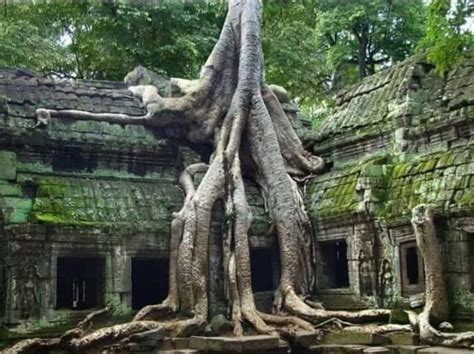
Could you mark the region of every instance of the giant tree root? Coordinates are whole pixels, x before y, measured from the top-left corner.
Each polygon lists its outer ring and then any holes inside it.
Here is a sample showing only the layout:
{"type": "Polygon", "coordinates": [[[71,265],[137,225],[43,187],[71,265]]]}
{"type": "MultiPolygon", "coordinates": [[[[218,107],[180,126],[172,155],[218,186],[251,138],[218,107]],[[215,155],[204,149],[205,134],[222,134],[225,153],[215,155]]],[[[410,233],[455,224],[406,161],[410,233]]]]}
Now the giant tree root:
{"type": "Polygon", "coordinates": [[[206,322],[198,319],[183,320],[159,323],[155,321],[133,321],[128,323],[116,325],[99,329],[90,333],[84,333],[77,337],[63,336],[59,338],[49,339],[29,339],[20,342],[5,351],[6,354],[21,353],[31,353],[46,352],[52,350],[61,350],[69,352],[83,352],[87,350],[96,349],[113,344],[125,344],[131,341],[139,341],[149,333],[155,333],[162,330],[167,336],[177,336],[186,337],[198,331],[203,331],[206,322]]]}
{"type": "Polygon", "coordinates": [[[432,326],[431,321],[439,322],[448,318],[448,299],[447,290],[444,278],[444,264],[441,251],[442,247],[434,225],[434,211],[433,206],[422,204],[413,208],[411,221],[415,232],[417,245],[424,262],[425,271],[426,297],[424,310],[417,319],[421,341],[426,344],[447,346],[452,347],[459,347],[474,348],[474,332],[452,333],[446,333],[438,330],[432,326]]]}

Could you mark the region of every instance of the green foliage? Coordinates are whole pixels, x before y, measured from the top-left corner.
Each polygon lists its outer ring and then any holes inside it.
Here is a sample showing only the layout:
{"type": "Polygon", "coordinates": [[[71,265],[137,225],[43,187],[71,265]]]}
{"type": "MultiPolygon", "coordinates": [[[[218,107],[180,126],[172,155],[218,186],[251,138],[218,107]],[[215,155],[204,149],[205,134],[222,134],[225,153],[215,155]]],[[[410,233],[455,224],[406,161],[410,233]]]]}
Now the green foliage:
{"type": "Polygon", "coordinates": [[[409,324],[409,318],[407,312],[400,308],[395,307],[391,312],[390,314],[389,321],[390,324],[409,324]]]}
{"type": "MultiPolygon", "coordinates": [[[[15,66],[29,68],[40,73],[53,76],[89,79],[120,80],[138,64],[170,76],[188,78],[196,77],[217,39],[226,13],[227,2],[222,0],[137,2],[127,1],[78,1],[58,0],[40,2],[35,5],[7,5],[0,9],[0,66],[10,67],[15,66]]],[[[331,107],[333,94],[343,87],[354,83],[363,77],[403,59],[410,54],[424,33],[425,8],[421,0],[276,0],[264,1],[263,40],[266,63],[267,81],[285,86],[305,110],[319,119],[329,111],[318,107],[331,107]]]]}
{"type": "Polygon", "coordinates": [[[331,106],[331,95],[343,87],[354,83],[364,77],[405,58],[412,53],[418,41],[422,37],[424,28],[424,6],[422,0],[398,0],[394,1],[382,0],[304,0],[296,1],[281,0],[266,3],[264,11],[264,49],[266,61],[267,80],[285,86],[293,96],[298,97],[305,110],[315,112],[317,118],[325,111],[311,106],[331,106]]]}
{"type": "Polygon", "coordinates": [[[136,4],[129,2],[97,1],[72,1],[63,0],[32,5],[6,5],[0,15],[0,66],[17,66],[29,68],[43,74],[86,79],[122,80],[125,75],[137,65],[142,65],[156,71],[179,77],[191,77],[196,75],[217,40],[226,9],[222,1],[211,2],[164,2],[158,5],[150,3],[136,4]]]}
{"type": "Polygon", "coordinates": [[[472,35],[467,28],[463,28],[466,22],[467,18],[473,14],[474,7],[469,0],[459,0],[455,9],[451,9],[450,0],[432,0],[428,8],[426,35],[420,42],[418,48],[420,50],[426,50],[428,60],[435,65],[437,70],[440,75],[444,75],[449,70],[456,66],[462,59],[466,50],[473,46],[474,40],[472,35]]]}
{"type": "Polygon", "coordinates": [[[47,27],[33,21],[33,16],[28,16],[32,10],[25,6],[5,6],[0,11],[0,67],[18,67],[29,68],[45,74],[52,74],[59,71],[68,71],[68,54],[65,48],[60,45],[58,38],[51,33],[47,27]]]}

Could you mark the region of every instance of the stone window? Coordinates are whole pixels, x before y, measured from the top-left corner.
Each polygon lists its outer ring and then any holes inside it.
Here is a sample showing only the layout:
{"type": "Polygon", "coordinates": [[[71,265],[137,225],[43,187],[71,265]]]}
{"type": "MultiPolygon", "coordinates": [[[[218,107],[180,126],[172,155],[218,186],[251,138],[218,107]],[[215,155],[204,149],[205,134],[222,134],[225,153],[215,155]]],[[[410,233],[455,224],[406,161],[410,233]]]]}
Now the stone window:
{"type": "Polygon", "coordinates": [[[349,276],[347,252],[347,244],[345,240],[337,240],[333,241],[320,242],[320,249],[322,265],[324,288],[345,288],[349,287],[349,276]]]}
{"type": "Polygon", "coordinates": [[[100,258],[83,258],[57,257],[57,275],[56,298],[56,306],[58,309],[63,308],[74,310],[80,310],[101,307],[103,304],[104,282],[104,259],[100,258]]]}
{"type": "Polygon", "coordinates": [[[255,248],[250,250],[251,265],[252,285],[252,289],[254,293],[260,292],[271,291],[275,290],[274,273],[274,261],[273,252],[271,248],[255,248]]]}
{"type": "Polygon", "coordinates": [[[168,296],[169,282],[169,258],[144,258],[136,257],[132,259],[132,309],[140,309],[145,306],[160,303],[168,296]]]}
{"type": "Polygon", "coordinates": [[[66,147],[59,150],[54,150],[52,154],[52,165],[53,171],[74,172],[78,172],[85,171],[91,173],[96,169],[98,164],[96,155],[92,153],[88,153],[81,151],[81,149],[77,147],[66,147]]]}
{"type": "Polygon", "coordinates": [[[402,243],[400,246],[400,263],[402,286],[402,291],[404,295],[409,295],[419,293],[424,291],[425,283],[423,262],[415,241],[402,243]]]}

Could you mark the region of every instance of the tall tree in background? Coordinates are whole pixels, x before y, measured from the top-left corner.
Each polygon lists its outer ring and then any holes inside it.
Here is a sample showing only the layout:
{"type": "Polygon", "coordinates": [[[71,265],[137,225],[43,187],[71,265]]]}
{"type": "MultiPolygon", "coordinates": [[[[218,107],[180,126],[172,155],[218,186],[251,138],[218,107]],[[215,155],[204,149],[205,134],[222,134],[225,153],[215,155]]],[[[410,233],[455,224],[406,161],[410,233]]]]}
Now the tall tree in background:
{"type": "Polygon", "coordinates": [[[284,85],[296,96],[301,98],[304,103],[318,103],[336,91],[396,62],[404,59],[412,53],[418,41],[423,35],[424,9],[423,0],[399,0],[395,1],[385,0],[313,0],[292,2],[281,0],[274,2],[267,2],[264,14],[264,48],[266,53],[268,77],[269,81],[284,85]]]}
{"type": "Polygon", "coordinates": [[[68,73],[71,71],[69,53],[68,49],[61,44],[60,35],[49,21],[39,21],[39,17],[34,14],[34,9],[40,10],[40,7],[34,8],[30,6],[17,6],[3,5],[0,10],[0,67],[18,67],[32,70],[45,75],[50,75],[68,73]]]}
{"type": "Polygon", "coordinates": [[[428,6],[428,10],[426,30],[426,35],[420,42],[418,48],[426,51],[428,60],[436,66],[438,72],[442,75],[460,62],[468,48],[472,48],[474,43],[473,28],[465,27],[467,19],[473,15],[474,11],[474,3],[469,0],[456,0],[453,7],[451,0],[432,0],[428,6]]]}
{"type": "Polygon", "coordinates": [[[225,16],[225,5],[223,1],[209,2],[164,2],[155,6],[151,1],[136,5],[110,1],[57,1],[36,5],[9,5],[4,7],[0,14],[0,66],[14,66],[25,67],[47,75],[52,74],[59,77],[90,79],[121,80],[134,67],[140,64],[156,71],[172,76],[196,76],[207,55],[215,44],[225,16]]]}
{"type": "MultiPolygon", "coordinates": [[[[121,80],[131,68],[141,65],[169,76],[180,77],[196,76],[215,42],[225,16],[225,1],[207,2],[163,2],[157,5],[146,2],[139,5],[112,1],[58,1],[36,5],[8,5],[0,13],[0,67],[18,66],[61,77],[92,79],[121,80]]],[[[295,1],[280,0],[265,2],[263,27],[268,81],[287,87],[302,105],[310,107],[328,99],[336,90],[408,56],[422,34],[423,6],[421,0],[372,0],[315,0],[295,1]]]]}

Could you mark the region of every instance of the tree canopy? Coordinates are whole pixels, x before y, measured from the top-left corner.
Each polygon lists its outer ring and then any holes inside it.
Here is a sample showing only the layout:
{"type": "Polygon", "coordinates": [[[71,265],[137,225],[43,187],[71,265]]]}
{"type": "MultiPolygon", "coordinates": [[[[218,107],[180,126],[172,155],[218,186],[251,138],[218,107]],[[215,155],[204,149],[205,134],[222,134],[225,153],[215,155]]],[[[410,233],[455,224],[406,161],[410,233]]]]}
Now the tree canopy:
{"type": "Polygon", "coordinates": [[[438,72],[442,75],[462,60],[464,51],[473,45],[474,41],[472,34],[472,29],[466,28],[466,19],[471,18],[474,12],[474,5],[468,0],[460,0],[455,2],[457,6],[451,7],[450,1],[444,0],[433,0],[428,7],[426,30],[426,34],[419,44],[419,49],[427,51],[427,57],[429,61],[436,65],[438,72]]]}
{"type": "MultiPolygon", "coordinates": [[[[473,13],[466,0],[458,1],[456,10],[450,9],[450,0],[434,0],[427,4],[422,0],[279,0],[264,2],[263,43],[267,80],[286,87],[304,108],[315,108],[323,103],[330,104],[332,95],[338,90],[397,62],[418,51],[428,51],[428,57],[442,72],[456,64],[465,49],[472,44],[472,36],[463,26],[465,19],[473,13]]],[[[226,0],[182,2],[170,1],[127,2],[121,1],[73,1],[59,0],[36,4],[4,5],[0,15],[0,67],[20,67],[61,78],[120,80],[135,66],[140,65],[172,77],[197,77],[200,69],[215,43],[224,20],[226,9],[226,0]]]]}

